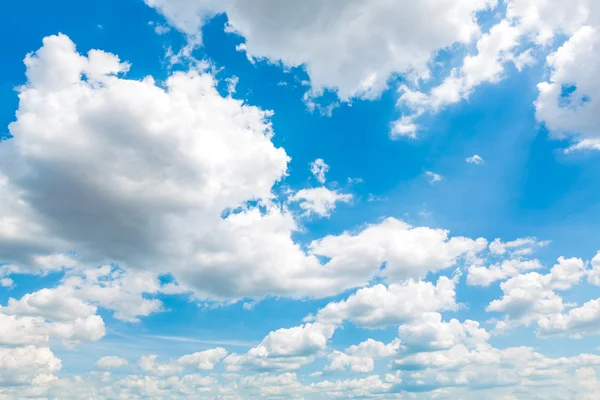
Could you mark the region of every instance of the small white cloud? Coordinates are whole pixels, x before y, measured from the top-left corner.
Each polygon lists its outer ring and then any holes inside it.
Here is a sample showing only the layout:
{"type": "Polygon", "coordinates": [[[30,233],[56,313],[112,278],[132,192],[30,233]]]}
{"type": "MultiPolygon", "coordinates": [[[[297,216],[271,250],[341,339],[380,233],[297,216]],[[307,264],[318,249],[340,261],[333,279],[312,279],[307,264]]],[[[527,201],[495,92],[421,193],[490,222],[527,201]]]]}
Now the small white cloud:
{"type": "Polygon", "coordinates": [[[227,84],[227,89],[230,96],[236,92],[236,87],[239,81],[239,78],[236,76],[231,76],[233,77],[226,78],[225,81],[227,84]]]}
{"type": "Polygon", "coordinates": [[[14,287],[14,281],[10,278],[5,277],[0,279],[0,286],[6,288],[10,288],[14,287]]]}
{"type": "Polygon", "coordinates": [[[127,360],[123,358],[115,356],[107,356],[103,357],[96,362],[96,366],[100,369],[107,370],[124,367],[128,364],[127,360]]]}
{"type": "Polygon", "coordinates": [[[325,187],[317,187],[319,188],[302,189],[291,197],[289,201],[298,202],[300,207],[305,211],[305,215],[315,214],[322,217],[328,217],[335,208],[337,202],[341,202],[350,203],[353,197],[351,194],[342,194],[335,190],[330,190],[325,187]]]}
{"type": "Polygon", "coordinates": [[[319,158],[318,158],[310,164],[310,168],[311,172],[321,184],[325,183],[326,180],[325,175],[328,171],[330,167],[325,163],[323,159],[319,158]]]}
{"type": "Polygon", "coordinates": [[[482,157],[476,154],[474,155],[465,159],[465,160],[467,163],[479,165],[484,163],[484,161],[482,157]]]}
{"type": "Polygon", "coordinates": [[[434,184],[434,183],[442,180],[442,176],[438,174],[431,171],[426,171],[425,174],[427,177],[430,184],[434,184]]]}

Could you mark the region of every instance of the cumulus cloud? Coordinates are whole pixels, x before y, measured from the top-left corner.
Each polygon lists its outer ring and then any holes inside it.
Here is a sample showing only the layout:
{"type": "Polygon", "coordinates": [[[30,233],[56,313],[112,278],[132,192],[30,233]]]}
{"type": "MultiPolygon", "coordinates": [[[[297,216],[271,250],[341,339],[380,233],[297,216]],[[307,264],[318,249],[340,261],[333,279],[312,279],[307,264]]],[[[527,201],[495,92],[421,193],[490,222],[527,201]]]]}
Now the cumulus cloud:
{"type": "Polygon", "coordinates": [[[219,362],[229,353],[226,349],[219,347],[218,348],[212,349],[207,350],[191,354],[185,355],[179,358],[177,362],[181,365],[185,366],[189,368],[196,368],[202,370],[212,370],[218,362],[219,362]]]}
{"type": "Polygon", "coordinates": [[[105,356],[100,359],[96,362],[96,366],[101,369],[105,370],[109,370],[123,367],[128,365],[128,361],[123,358],[115,356],[105,356]]]}
{"type": "Polygon", "coordinates": [[[455,301],[455,291],[456,279],[449,279],[445,277],[440,277],[435,285],[429,282],[421,281],[411,281],[401,284],[393,284],[386,287],[382,284],[360,289],[345,300],[330,303],[316,313],[316,320],[325,323],[340,324],[345,321],[349,321],[359,326],[370,328],[383,327],[387,325],[405,323],[419,318],[423,313],[456,309],[458,305],[455,301]]]}
{"type": "Polygon", "coordinates": [[[474,14],[496,4],[494,0],[440,1],[403,2],[401,6],[384,1],[368,1],[360,0],[334,4],[312,1],[299,4],[265,0],[251,6],[243,1],[218,2],[210,0],[146,0],[147,4],[159,10],[171,24],[189,36],[197,36],[203,24],[216,13],[225,12],[228,18],[227,30],[244,37],[243,51],[252,59],[265,59],[291,67],[303,65],[309,74],[313,95],[319,95],[326,89],[335,90],[340,98],[345,101],[353,97],[375,98],[385,89],[391,76],[396,73],[407,73],[419,77],[429,76],[428,64],[436,51],[456,43],[469,43],[481,33],[474,14]],[[436,25],[435,31],[428,28],[436,25]]]}
{"type": "Polygon", "coordinates": [[[347,369],[353,372],[360,373],[366,373],[371,372],[374,368],[374,362],[376,359],[393,356],[400,347],[400,339],[395,339],[387,345],[383,343],[372,339],[369,339],[359,344],[348,347],[344,352],[338,351],[334,351],[328,356],[329,362],[325,369],[329,371],[334,371],[338,370],[343,371],[347,369]]]}
{"type": "Polygon", "coordinates": [[[269,333],[258,346],[252,348],[245,354],[230,354],[223,360],[229,371],[250,370],[268,371],[273,370],[293,370],[310,363],[314,360],[315,355],[326,348],[328,340],[332,337],[336,327],[332,324],[316,322],[289,328],[283,328],[269,333]]]}
{"type": "Polygon", "coordinates": [[[399,337],[403,347],[407,353],[434,351],[439,350],[449,349],[460,344],[468,343],[474,345],[482,344],[486,342],[490,336],[488,332],[479,326],[479,322],[470,320],[461,323],[456,319],[452,319],[447,322],[442,321],[442,317],[440,313],[436,313],[428,312],[423,314],[420,318],[409,323],[401,325],[398,330],[399,337]]]}
{"type": "Polygon", "coordinates": [[[600,133],[597,128],[600,120],[596,111],[599,107],[600,87],[595,73],[600,67],[600,24],[596,26],[583,26],[568,39],[558,50],[547,57],[547,63],[551,71],[549,81],[538,83],[539,95],[535,103],[537,120],[543,121],[553,135],[560,138],[566,135],[573,135],[576,143],[568,150],[591,149],[597,149],[600,138],[600,133]]]}
{"type": "Polygon", "coordinates": [[[42,374],[51,374],[60,370],[62,365],[61,360],[56,357],[47,347],[38,347],[30,345],[30,346],[11,348],[6,348],[0,347],[0,383],[4,385],[25,384],[31,383],[35,378],[42,374]]]}
{"type": "Polygon", "coordinates": [[[499,299],[494,300],[487,306],[486,311],[504,312],[506,318],[497,324],[497,328],[502,329],[508,328],[517,324],[523,324],[527,325],[535,321],[539,321],[550,316],[560,314],[566,307],[561,296],[555,291],[564,291],[579,283],[586,273],[586,264],[580,259],[559,257],[558,262],[550,270],[549,274],[541,274],[534,272],[518,275],[500,284],[504,295],[499,299]]]}
{"type": "Polygon", "coordinates": [[[463,237],[449,237],[449,232],[445,230],[422,227],[414,227],[403,221],[393,218],[388,218],[377,224],[369,225],[359,233],[355,234],[348,232],[335,236],[331,235],[315,241],[310,244],[310,252],[330,259],[326,266],[333,270],[359,273],[362,269],[371,268],[381,269],[379,274],[390,282],[404,281],[408,278],[425,278],[429,272],[433,272],[448,268],[456,264],[461,258],[470,259],[486,248],[488,242],[481,237],[475,240],[463,237]]]}
{"type": "MultiPolygon", "coordinates": [[[[413,227],[392,218],[354,235],[329,236],[310,244],[308,254],[291,237],[299,229],[294,215],[273,202],[272,186],[286,175],[289,156],[270,141],[273,133],[267,112],[218,93],[214,77],[205,71],[176,72],[168,78],[163,89],[150,78],[131,80],[120,77],[130,67],[116,56],[102,51],[90,51],[86,56],[78,54],[72,41],[64,35],[45,37],[42,48],[26,57],[28,83],[20,88],[17,120],[9,126],[13,138],[0,144],[2,181],[7,190],[0,191],[8,200],[0,204],[0,217],[7,222],[0,231],[4,274],[20,271],[39,272],[89,265],[119,264],[126,272],[104,272],[112,277],[96,281],[69,276],[65,281],[77,297],[115,311],[115,317],[129,322],[163,309],[159,300],[140,296],[167,290],[156,282],[160,272],[170,272],[183,290],[193,291],[198,299],[233,300],[244,297],[261,298],[268,295],[303,296],[326,296],[367,283],[385,261],[384,275],[390,279],[425,276],[428,271],[451,267],[459,258],[478,251],[483,239],[449,238],[447,231],[413,227]],[[425,247],[438,246],[438,252],[424,252],[425,247]],[[331,258],[324,266],[317,256],[331,258]],[[67,254],[75,248],[78,260],[67,254]]],[[[303,204],[319,214],[334,204],[305,192],[303,204]]]]}
{"type": "Polygon", "coordinates": [[[534,270],[542,268],[542,264],[537,260],[506,259],[501,262],[493,264],[488,267],[473,265],[468,268],[467,282],[469,285],[488,286],[492,283],[499,280],[504,280],[518,275],[525,271],[534,270]]]}
{"type": "Polygon", "coordinates": [[[325,187],[318,187],[316,188],[302,189],[294,194],[288,199],[292,202],[298,202],[301,209],[305,210],[305,215],[309,216],[313,214],[323,217],[328,217],[335,208],[337,202],[350,203],[353,197],[351,194],[346,194],[340,193],[336,190],[331,190],[325,187]]]}

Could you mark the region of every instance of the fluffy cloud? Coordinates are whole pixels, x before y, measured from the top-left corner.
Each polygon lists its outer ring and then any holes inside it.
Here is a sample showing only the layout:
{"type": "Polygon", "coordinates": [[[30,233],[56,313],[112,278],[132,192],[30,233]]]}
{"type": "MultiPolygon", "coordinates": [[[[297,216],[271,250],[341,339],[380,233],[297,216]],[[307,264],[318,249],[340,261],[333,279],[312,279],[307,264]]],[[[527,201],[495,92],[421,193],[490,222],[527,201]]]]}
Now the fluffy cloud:
{"type": "Polygon", "coordinates": [[[42,374],[51,374],[61,369],[61,360],[55,357],[53,353],[47,347],[26,346],[14,348],[6,348],[0,347],[0,384],[8,385],[15,384],[25,384],[30,383],[33,379],[42,374]]]}
{"type": "Polygon", "coordinates": [[[398,332],[402,345],[407,353],[449,349],[463,343],[477,344],[486,342],[490,336],[485,329],[479,327],[479,322],[468,320],[462,323],[455,319],[443,323],[441,314],[437,313],[425,313],[419,319],[400,326],[398,332]]]}
{"type": "Polygon", "coordinates": [[[498,324],[498,328],[506,328],[516,324],[527,324],[552,315],[560,314],[566,307],[560,295],[555,292],[567,290],[579,282],[586,273],[586,265],[581,259],[575,258],[566,259],[560,256],[557,263],[552,267],[549,273],[544,275],[534,272],[518,275],[500,284],[503,292],[502,298],[493,301],[486,307],[487,311],[503,312],[506,319],[498,324]]]}
{"type": "Polygon", "coordinates": [[[538,321],[539,333],[541,336],[566,335],[577,338],[585,335],[596,334],[600,333],[600,299],[595,299],[585,303],[580,307],[574,308],[565,314],[558,314],[543,318],[538,321]]]}
{"type": "Polygon", "coordinates": [[[468,157],[464,160],[468,163],[478,165],[485,163],[482,157],[476,154],[475,155],[468,157]]]}
{"type": "Polygon", "coordinates": [[[298,202],[301,209],[305,210],[305,215],[310,216],[312,213],[322,217],[328,217],[335,208],[337,203],[340,202],[349,203],[352,199],[353,195],[340,193],[336,190],[331,190],[325,187],[316,187],[318,188],[302,189],[290,197],[290,201],[294,202],[298,202]]]}
{"type": "MultiPolygon", "coordinates": [[[[1,319],[18,332],[22,341],[29,339],[32,344],[40,343],[42,337],[55,336],[70,342],[75,343],[79,341],[97,341],[105,335],[105,327],[104,322],[100,316],[96,315],[96,307],[78,299],[69,291],[62,288],[56,289],[45,289],[29,294],[24,295],[20,300],[10,298],[6,306],[0,306],[1,319]]],[[[11,332],[7,330],[6,335],[11,336],[11,332]]]]}
{"type": "Polygon", "coordinates": [[[46,345],[49,339],[49,329],[46,322],[42,318],[26,317],[19,317],[12,315],[7,315],[0,313],[0,345],[16,346],[31,345],[41,346],[46,345]]]}
{"type": "Polygon", "coordinates": [[[340,324],[344,321],[349,321],[359,326],[371,328],[383,327],[387,325],[405,323],[417,319],[424,313],[445,310],[455,310],[458,306],[455,301],[455,287],[457,278],[451,279],[440,277],[435,285],[429,282],[419,281],[411,281],[401,284],[393,284],[386,287],[381,284],[366,288],[360,289],[345,300],[330,303],[316,313],[316,320],[325,323],[340,324]]]}
{"type": "Polygon", "coordinates": [[[381,342],[369,339],[359,344],[348,347],[344,352],[338,351],[334,351],[328,356],[329,362],[325,369],[331,371],[339,370],[344,371],[347,367],[351,372],[362,373],[371,372],[374,368],[374,360],[380,358],[393,356],[400,347],[400,340],[396,339],[387,345],[381,342]]]}
{"type": "MultiPolygon", "coordinates": [[[[454,265],[459,258],[476,253],[484,244],[484,239],[449,238],[447,230],[416,228],[391,218],[353,235],[330,236],[310,244],[308,255],[291,237],[298,227],[293,214],[272,202],[272,186],[286,174],[288,155],[271,143],[270,113],[217,93],[213,76],[203,71],[176,72],[168,78],[164,88],[156,85],[150,77],[139,81],[118,77],[130,67],[111,54],[96,50],[82,56],[68,37],[60,35],[45,38],[43,47],[26,58],[28,83],[20,89],[17,120],[10,125],[11,139],[0,144],[5,202],[0,203],[0,217],[9,222],[0,231],[5,274],[20,270],[34,272],[84,265],[103,265],[109,262],[120,264],[128,273],[99,269],[112,279],[69,276],[63,283],[82,299],[115,311],[115,317],[128,321],[163,309],[158,299],[139,299],[143,293],[155,294],[166,289],[157,284],[158,273],[171,272],[178,283],[201,299],[224,300],[272,295],[299,296],[326,296],[366,284],[384,262],[388,263],[382,274],[389,279],[415,278],[454,265]],[[77,261],[66,255],[75,248],[77,261]],[[317,255],[331,259],[323,266],[317,255]]],[[[315,208],[325,203],[314,201],[315,208]]]]}
{"type": "Polygon", "coordinates": [[[600,60],[597,50],[600,26],[600,6],[593,0],[559,0],[550,2],[545,0],[507,0],[505,12],[498,9],[501,19],[483,34],[474,15],[479,11],[496,7],[499,2],[491,0],[444,1],[394,4],[384,1],[369,2],[357,0],[334,6],[312,1],[301,6],[265,0],[251,6],[239,0],[220,2],[209,0],[146,0],[147,4],[161,12],[171,24],[192,38],[190,43],[197,43],[203,24],[216,14],[226,12],[229,22],[226,30],[239,34],[246,41],[239,47],[251,59],[264,59],[289,66],[304,66],[311,80],[312,96],[319,95],[326,89],[336,90],[339,97],[345,101],[353,97],[376,98],[388,85],[388,80],[395,74],[405,74],[408,83],[400,87],[400,102],[414,112],[402,117],[392,125],[392,134],[415,137],[419,127],[415,120],[424,113],[433,111],[466,98],[482,83],[497,83],[504,77],[506,65],[513,63],[518,70],[537,61],[537,54],[545,53],[554,38],[562,34],[569,39],[560,49],[547,57],[547,64],[551,71],[549,80],[538,85],[539,95],[535,103],[537,119],[545,123],[555,137],[574,136],[574,143],[568,150],[600,149],[600,138],[596,129],[598,121],[594,112],[600,92],[594,73],[600,60]],[[436,52],[457,43],[465,45],[475,43],[474,49],[450,65],[455,65],[439,84],[427,85],[430,76],[429,65],[436,52]],[[269,15],[269,23],[265,23],[265,15],[269,15]]]}
{"type": "Polygon", "coordinates": [[[96,362],[96,366],[101,369],[108,370],[124,367],[128,364],[127,360],[123,358],[114,356],[105,356],[100,359],[96,362]]]}
{"type": "MultiPolygon", "coordinates": [[[[455,103],[469,96],[473,89],[482,83],[487,82],[495,83],[501,79],[505,62],[512,59],[510,51],[519,44],[520,29],[505,20],[491,27],[489,32],[481,36],[477,42],[477,53],[473,55],[467,55],[463,60],[462,66],[453,69],[441,84],[431,89],[429,93],[425,93],[412,89],[406,85],[402,85],[399,89],[401,93],[399,103],[406,105],[415,113],[410,116],[406,116],[403,125],[412,124],[413,119],[428,111],[436,111],[450,104],[455,103]]],[[[413,135],[415,131],[409,130],[392,132],[399,135],[413,135]]],[[[413,123],[414,130],[419,128],[413,123]]]]}
{"type": "Polygon", "coordinates": [[[600,286],[600,251],[592,258],[591,263],[592,269],[589,271],[587,279],[588,279],[588,282],[597,286],[600,286]]]}
{"type": "Polygon", "coordinates": [[[214,349],[211,349],[182,356],[178,359],[178,363],[189,368],[196,368],[202,370],[212,370],[216,364],[222,360],[229,353],[223,348],[219,347],[214,349]]]}
{"type": "Polygon", "coordinates": [[[595,148],[600,142],[600,134],[597,127],[600,122],[596,111],[600,103],[600,87],[595,72],[600,66],[600,25],[596,27],[583,26],[565,43],[555,52],[548,56],[547,63],[552,70],[549,82],[543,82],[538,85],[539,95],[535,103],[537,119],[545,123],[549,130],[556,136],[561,137],[565,134],[575,134],[577,143],[570,149],[595,148]]]}
{"type": "Polygon", "coordinates": [[[290,370],[298,368],[313,361],[315,355],[326,348],[327,342],[333,335],[336,326],[329,324],[325,324],[317,322],[290,328],[283,328],[269,333],[258,346],[252,348],[245,355],[231,354],[223,360],[229,371],[237,371],[241,369],[268,370],[290,370]]]}
{"type": "Polygon", "coordinates": [[[524,271],[533,270],[542,268],[541,263],[537,260],[508,259],[486,267],[474,265],[468,268],[467,283],[471,285],[484,286],[488,286],[495,281],[502,280],[519,275],[524,271]]]}
{"type": "Polygon", "coordinates": [[[463,237],[455,237],[449,238],[449,232],[445,230],[422,227],[415,227],[394,218],[388,218],[380,223],[368,226],[355,236],[347,232],[338,236],[329,236],[311,243],[310,250],[313,254],[330,258],[327,267],[333,270],[346,271],[360,271],[366,268],[378,268],[385,263],[380,274],[391,282],[404,280],[408,278],[424,278],[430,270],[434,272],[454,266],[461,257],[472,257],[485,248],[487,244],[486,239],[480,238],[475,240],[463,237]]]}
{"type": "Polygon", "coordinates": [[[244,1],[230,0],[223,2],[208,0],[146,0],[146,3],[162,12],[169,22],[187,34],[196,37],[205,21],[216,13],[225,12],[229,21],[228,30],[237,33],[245,39],[243,49],[249,58],[281,62],[287,66],[304,66],[310,78],[313,93],[319,95],[326,89],[334,89],[343,101],[355,96],[366,97],[378,96],[386,86],[393,73],[408,73],[424,78],[429,75],[428,63],[436,51],[456,43],[468,43],[481,33],[474,14],[497,3],[493,0],[439,1],[427,0],[416,3],[405,2],[400,5],[381,0],[374,1],[356,0],[334,5],[314,0],[300,4],[265,0],[251,5],[244,1]]]}

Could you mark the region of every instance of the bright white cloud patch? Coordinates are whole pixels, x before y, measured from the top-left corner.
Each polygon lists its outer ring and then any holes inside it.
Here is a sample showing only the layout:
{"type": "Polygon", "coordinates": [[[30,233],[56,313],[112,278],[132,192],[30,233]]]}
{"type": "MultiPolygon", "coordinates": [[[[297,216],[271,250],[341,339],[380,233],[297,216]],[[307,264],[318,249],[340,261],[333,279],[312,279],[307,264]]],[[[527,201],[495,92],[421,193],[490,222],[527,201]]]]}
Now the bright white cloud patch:
{"type": "Polygon", "coordinates": [[[504,282],[500,286],[503,292],[502,298],[494,300],[487,307],[487,311],[503,312],[506,318],[497,324],[497,328],[504,329],[521,324],[528,325],[532,322],[538,322],[543,319],[560,314],[566,307],[561,296],[557,292],[567,290],[579,283],[586,273],[585,264],[581,259],[575,258],[566,259],[560,256],[558,263],[553,266],[548,274],[541,274],[534,272],[518,275],[504,282]]]}
{"type": "Polygon", "coordinates": [[[197,35],[205,21],[216,13],[226,12],[229,22],[227,29],[242,36],[245,41],[243,48],[249,58],[264,59],[290,66],[304,65],[310,77],[313,94],[318,95],[325,89],[336,90],[340,98],[345,101],[353,97],[376,97],[385,89],[393,73],[405,73],[424,78],[429,74],[428,63],[436,51],[456,43],[468,43],[481,33],[474,14],[496,4],[495,0],[436,1],[404,2],[400,5],[386,1],[371,1],[357,0],[334,4],[318,1],[309,1],[301,4],[264,0],[251,5],[244,1],[181,0],[146,0],[147,4],[159,10],[174,26],[191,36],[197,35]]]}
{"type": "Polygon", "coordinates": [[[9,348],[0,347],[0,383],[5,387],[17,384],[30,384],[34,379],[42,374],[51,374],[60,370],[62,365],[61,360],[55,357],[53,353],[47,347],[24,346],[26,347],[9,348]]]}
{"type": "Polygon", "coordinates": [[[600,24],[594,27],[583,26],[564,44],[555,52],[548,56],[547,63],[552,70],[549,81],[538,84],[539,96],[535,103],[536,109],[536,117],[545,123],[549,130],[558,137],[562,137],[566,134],[575,136],[577,143],[570,149],[598,149],[600,138],[598,127],[600,120],[596,111],[600,105],[600,84],[595,73],[600,67],[600,24]]]}
{"type": "Polygon", "coordinates": [[[474,155],[466,158],[465,161],[468,163],[478,165],[483,164],[484,161],[482,157],[476,154],[474,155]]]}
{"type": "Polygon", "coordinates": [[[455,287],[456,281],[442,276],[434,286],[431,282],[416,281],[409,281],[403,284],[394,284],[387,287],[381,285],[360,289],[345,300],[330,303],[316,313],[316,321],[325,323],[340,324],[345,321],[349,321],[359,326],[371,328],[383,327],[388,325],[405,323],[419,318],[423,313],[447,310],[455,310],[458,306],[455,301],[455,287]]]}
{"type": "MultiPolygon", "coordinates": [[[[600,334],[600,299],[590,298],[587,284],[600,286],[600,252],[590,260],[561,257],[549,270],[532,254],[550,242],[527,237],[509,241],[453,236],[445,229],[414,226],[392,217],[337,234],[312,236],[304,242],[296,239],[310,222],[302,216],[329,217],[340,204],[354,200],[333,182],[325,188],[329,166],[319,157],[309,167],[319,186],[279,195],[278,183],[287,176],[290,157],[273,143],[272,113],[233,98],[238,77],[225,79],[227,96],[219,94],[216,75],[200,65],[187,71],[169,72],[165,83],[125,78],[131,66],[115,55],[97,49],[81,55],[66,35],[45,37],[42,48],[25,56],[26,82],[19,89],[19,106],[9,139],[0,143],[0,289],[6,296],[0,308],[0,399],[43,398],[145,398],[292,399],[367,398],[596,399],[599,386],[600,357],[592,346],[588,353],[547,356],[530,346],[494,347],[490,338],[517,326],[529,326],[541,341],[551,337],[581,338],[600,334]],[[177,344],[200,347],[179,352],[179,347],[146,350],[145,341],[162,336],[136,333],[151,326],[143,318],[172,311],[169,306],[185,299],[221,308],[248,297],[244,307],[259,315],[264,297],[308,300],[299,308],[330,295],[305,319],[261,333],[262,341],[176,337],[177,344]],[[21,291],[22,274],[41,275],[60,273],[47,287],[21,291]],[[463,294],[498,289],[499,296],[486,305],[463,294]],[[472,311],[489,313],[478,321],[461,316],[472,311]],[[185,294],[172,303],[166,295],[185,294]],[[356,331],[365,337],[347,342],[356,331]]],[[[225,30],[239,34],[246,42],[238,48],[252,59],[305,67],[312,87],[304,99],[310,104],[330,88],[342,101],[379,96],[396,74],[403,74],[399,103],[410,111],[393,124],[393,134],[417,137],[419,117],[469,97],[479,84],[501,82],[510,63],[520,70],[534,63],[538,54],[546,55],[548,74],[539,85],[535,116],[557,137],[573,138],[572,150],[600,148],[596,110],[600,4],[592,0],[508,0],[484,31],[475,13],[498,6],[494,0],[396,2],[353,0],[338,3],[214,0],[145,0],[164,14],[170,24],[188,35],[189,45],[171,59],[185,57],[201,41],[200,28],[217,13],[226,12],[229,22],[225,30]],[[428,82],[436,51],[460,49],[466,54],[437,83],[428,82]],[[566,39],[559,47],[553,40],[560,34],[566,39]]],[[[262,328],[233,319],[232,335],[255,334],[262,328]]],[[[432,185],[443,177],[429,170],[424,175],[432,185]]],[[[485,161],[477,153],[464,161],[477,166],[485,161]]],[[[154,23],[155,33],[166,34],[170,28],[154,23]]],[[[296,303],[282,319],[294,318],[296,303]]]]}
{"type": "Polygon", "coordinates": [[[311,172],[315,177],[319,183],[324,184],[326,180],[325,174],[329,171],[330,167],[325,163],[323,159],[319,158],[318,158],[310,164],[310,170],[311,172]]]}
{"type": "Polygon", "coordinates": [[[123,358],[115,356],[107,356],[103,357],[96,362],[96,366],[101,369],[108,370],[124,367],[124,366],[128,365],[128,361],[123,358]]]}
{"type": "Polygon", "coordinates": [[[302,189],[290,197],[290,201],[298,203],[301,209],[305,210],[305,215],[310,216],[312,213],[322,217],[328,217],[335,208],[338,202],[348,203],[351,202],[353,195],[340,193],[336,190],[331,190],[325,187],[316,187],[318,188],[302,189]]]}

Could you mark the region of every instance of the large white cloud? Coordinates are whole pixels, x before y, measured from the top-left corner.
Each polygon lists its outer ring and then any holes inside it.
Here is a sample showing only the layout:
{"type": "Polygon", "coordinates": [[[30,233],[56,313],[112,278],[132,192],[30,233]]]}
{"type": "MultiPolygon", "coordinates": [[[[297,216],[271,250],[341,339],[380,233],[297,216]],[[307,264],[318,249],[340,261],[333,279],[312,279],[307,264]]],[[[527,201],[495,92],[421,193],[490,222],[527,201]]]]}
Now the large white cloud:
{"type": "Polygon", "coordinates": [[[330,303],[316,313],[316,320],[325,323],[340,324],[345,321],[349,321],[359,326],[371,328],[381,327],[392,324],[399,324],[409,322],[420,318],[423,313],[447,310],[454,310],[458,308],[455,298],[455,287],[458,277],[451,279],[440,277],[435,285],[429,282],[421,281],[408,281],[402,284],[393,284],[386,287],[380,284],[370,287],[360,289],[345,300],[330,303]]]}
{"type": "Polygon", "coordinates": [[[390,281],[402,281],[408,278],[425,278],[428,272],[435,271],[448,268],[456,264],[461,257],[473,257],[487,246],[486,239],[480,238],[475,240],[463,237],[450,237],[447,230],[411,226],[403,221],[393,218],[388,218],[380,223],[368,226],[362,231],[355,235],[347,233],[336,236],[329,236],[311,243],[310,248],[312,253],[330,258],[327,267],[338,270],[351,270],[358,271],[369,266],[377,268],[385,263],[380,275],[386,277],[390,281]]]}
{"type": "Polygon", "coordinates": [[[200,299],[225,300],[272,295],[299,296],[325,296],[365,284],[378,272],[382,262],[388,263],[382,274],[390,280],[425,277],[427,273],[452,266],[462,257],[473,255],[485,247],[485,239],[451,238],[446,230],[414,227],[393,218],[367,227],[360,233],[329,236],[310,245],[308,254],[291,236],[298,228],[294,214],[273,202],[272,186],[286,175],[289,156],[271,143],[270,113],[221,95],[216,90],[214,77],[205,71],[174,72],[161,88],[150,77],[139,81],[118,77],[130,67],[113,55],[95,49],[83,57],[69,38],[61,34],[45,38],[42,48],[26,57],[28,82],[20,90],[17,120],[9,126],[13,138],[0,144],[3,192],[9,201],[0,204],[0,218],[9,222],[8,229],[0,229],[0,246],[3,256],[3,275],[16,271],[34,272],[81,265],[117,263],[127,270],[148,271],[152,274],[112,275],[111,284],[70,278],[64,282],[80,297],[115,311],[115,317],[131,321],[162,309],[158,299],[139,300],[142,293],[157,293],[164,290],[156,281],[158,272],[172,273],[183,289],[190,289],[200,299]],[[319,260],[320,256],[331,259],[323,266],[319,260]],[[76,261],[67,253],[76,250],[76,261]]]}
{"type": "Polygon", "coordinates": [[[600,119],[596,110],[600,107],[600,84],[597,78],[596,72],[600,67],[600,24],[596,26],[583,26],[564,44],[555,52],[548,56],[547,63],[551,70],[549,81],[538,84],[539,95],[535,103],[536,109],[536,116],[539,120],[544,122],[551,133],[560,138],[566,135],[575,135],[577,142],[570,149],[580,149],[585,148],[600,149],[600,132],[598,128],[600,119]]]}
{"type": "Polygon", "coordinates": [[[228,0],[219,2],[210,0],[146,0],[146,3],[156,8],[176,27],[189,35],[196,36],[206,19],[219,12],[226,12],[229,22],[229,30],[238,33],[246,40],[243,47],[248,57],[282,63],[287,66],[304,66],[310,77],[313,90],[317,95],[325,89],[335,89],[343,101],[355,96],[371,97],[379,95],[387,86],[388,79],[395,73],[407,73],[423,77],[429,76],[428,63],[436,51],[456,43],[468,43],[480,33],[474,14],[496,4],[496,0],[435,0],[391,2],[387,0],[366,1],[356,0],[334,3],[315,0],[300,2],[285,2],[269,0],[254,2],[228,0]]]}
{"type": "Polygon", "coordinates": [[[0,347],[0,384],[6,385],[17,384],[28,384],[39,375],[44,374],[51,374],[60,370],[62,365],[60,360],[46,347],[39,347],[29,346],[10,348],[6,348],[0,347]]]}
{"type": "Polygon", "coordinates": [[[360,373],[364,373],[371,372],[374,368],[374,361],[380,358],[393,356],[400,347],[400,339],[395,339],[387,344],[371,339],[369,339],[359,344],[348,347],[344,352],[340,351],[334,351],[328,356],[329,362],[325,369],[329,371],[341,370],[342,371],[348,369],[353,372],[360,373]]]}
{"type": "Polygon", "coordinates": [[[569,289],[580,282],[587,272],[585,263],[580,258],[569,258],[559,257],[558,261],[546,275],[535,272],[520,274],[500,284],[504,295],[499,299],[494,300],[487,306],[486,311],[504,312],[505,320],[499,322],[497,326],[502,329],[510,327],[516,324],[527,324],[554,315],[560,314],[566,307],[561,296],[556,292],[569,289]]]}

